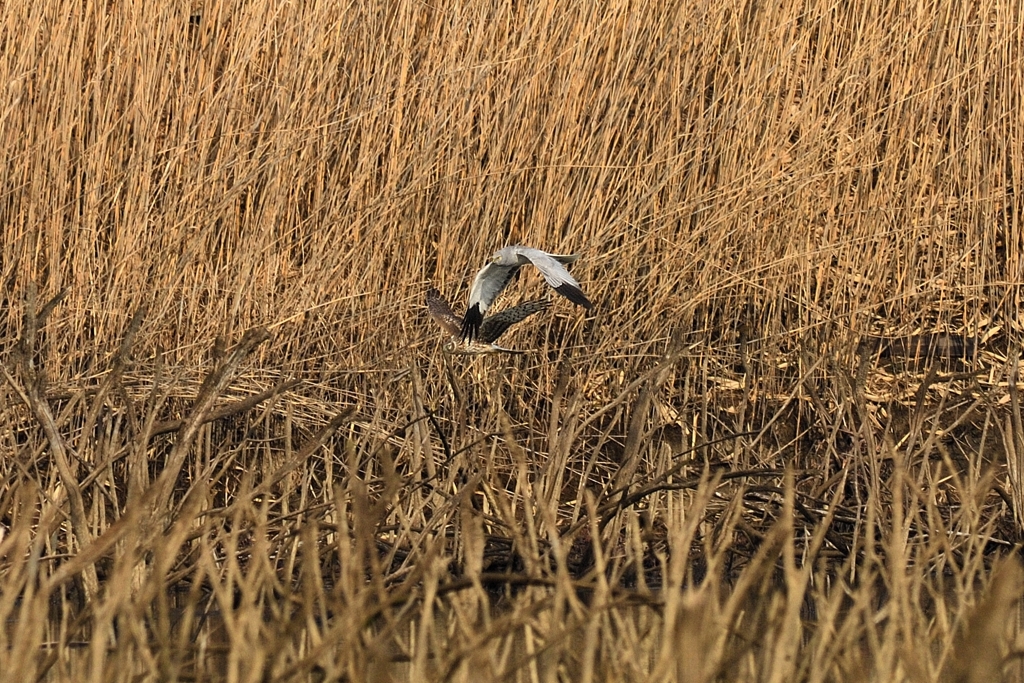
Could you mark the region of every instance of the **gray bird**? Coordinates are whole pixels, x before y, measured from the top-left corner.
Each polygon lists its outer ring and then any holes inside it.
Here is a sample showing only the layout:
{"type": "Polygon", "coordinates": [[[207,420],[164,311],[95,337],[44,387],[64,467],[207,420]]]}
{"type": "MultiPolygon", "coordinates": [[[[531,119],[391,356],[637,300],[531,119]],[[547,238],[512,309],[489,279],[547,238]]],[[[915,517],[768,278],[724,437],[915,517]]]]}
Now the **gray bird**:
{"type": "Polygon", "coordinates": [[[579,254],[565,255],[550,254],[538,249],[516,245],[502,248],[493,255],[491,261],[478,272],[472,284],[468,309],[462,323],[461,336],[469,342],[482,332],[485,313],[497,297],[509,283],[523,265],[531,264],[538,268],[549,286],[570,301],[587,309],[594,307],[576,281],[563,265],[573,263],[579,258],[579,254]]]}
{"type": "Polygon", "coordinates": [[[430,317],[453,337],[444,346],[444,352],[458,354],[484,354],[501,352],[522,354],[526,352],[502,347],[494,343],[509,327],[550,306],[550,302],[545,300],[529,301],[487,317],[482,322],[476,340],[463,340],[461,333],[463,319],[454,313],[448,302],[443,298],[437,289],[432,288],[427,291],[426,302],[430,317]]]}

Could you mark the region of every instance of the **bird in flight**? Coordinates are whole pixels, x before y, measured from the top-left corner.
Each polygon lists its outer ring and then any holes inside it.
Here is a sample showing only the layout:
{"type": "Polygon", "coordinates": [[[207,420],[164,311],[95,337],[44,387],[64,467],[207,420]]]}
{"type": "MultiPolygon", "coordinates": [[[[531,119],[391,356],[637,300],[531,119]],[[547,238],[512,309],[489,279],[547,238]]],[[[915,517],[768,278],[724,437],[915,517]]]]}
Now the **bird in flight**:
{"type": "Polygon", "coordinates": [[[483,354],[501,352],[520,354],[526,352],[502,347],[494,343],[509,327],[550,306],[550,302],[545,300],[532,300],[499,312],[482,320],[477,337],[472,340],[464,340],[461,335],[463,319],[455,314],[448,302],[442,296],[437,289],[432,288],[427,291],[426,302],[430,317],[453,337],[444,346],[445,353],[459,354],[483,354]]]}
{"type": "Polygon", "coordinates": [[[461,324],[461,337],[468,342],[483,334],[483,325],[487,323],[484,315],[496,298],[506,287],[522,266],[531,264],[538,268],[549,286],[572,302],[587,309],[594,307],[580,287],[578,282],[573,278],[563,264],[570,264],[578,260],[580,254],[564,255],[550,254],[538,249],[518,245],[505,247],[497,251],[489,262],[476,275],[471,288],[468,310],[461,324]]]}

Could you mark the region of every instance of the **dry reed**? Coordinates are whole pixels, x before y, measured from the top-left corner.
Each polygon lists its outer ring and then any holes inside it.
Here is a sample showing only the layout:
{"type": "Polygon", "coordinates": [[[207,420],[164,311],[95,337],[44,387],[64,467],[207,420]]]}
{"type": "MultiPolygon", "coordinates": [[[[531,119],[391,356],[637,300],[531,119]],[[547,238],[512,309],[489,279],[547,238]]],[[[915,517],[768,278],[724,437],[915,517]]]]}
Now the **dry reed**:
{"type": "MultiPolygon", "coordinates": [[[[1022,680],[1017,547],[1024,512],[1024,439],[1017,386],[1023,247],[1019,202],[1024,174],[1022,7],[1012,3],[521,3],[11,2],[0,5],[3,169],[0,343],[0,670],[12,680],[925,681],[1022,680]],[[513,242],[584,255],[572,268],[597,308],[589,316],[561,301],[510,335],[509,344],[534,351],[524,358],[445,359],[422,306],[429,285],[457,300],[490,251],[513,242]]],[[[535,273],[526,272],[505,303],[544,291],[535,273]]]]}

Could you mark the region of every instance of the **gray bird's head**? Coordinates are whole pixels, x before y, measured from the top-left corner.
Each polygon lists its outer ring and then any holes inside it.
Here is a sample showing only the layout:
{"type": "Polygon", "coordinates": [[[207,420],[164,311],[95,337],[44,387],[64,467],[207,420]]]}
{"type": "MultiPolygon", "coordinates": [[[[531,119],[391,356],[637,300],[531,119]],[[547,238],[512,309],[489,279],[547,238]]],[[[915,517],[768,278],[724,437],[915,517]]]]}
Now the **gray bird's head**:
{"type": "Polygon", "coordinates": [[[519,258],[513,247],[505,247],[494,253],[491,260],[495,265],[502,266],[513,266],[519,264],[519,258]]]}

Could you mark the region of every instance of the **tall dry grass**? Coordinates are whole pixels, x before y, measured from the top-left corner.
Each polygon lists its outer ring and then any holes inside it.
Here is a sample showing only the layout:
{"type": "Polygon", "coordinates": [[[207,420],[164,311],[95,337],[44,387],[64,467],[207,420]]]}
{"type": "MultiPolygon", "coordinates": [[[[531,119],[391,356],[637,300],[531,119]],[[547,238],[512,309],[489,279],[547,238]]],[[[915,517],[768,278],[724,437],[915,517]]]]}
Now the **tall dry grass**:
{"type": "MultiPolygon", "coordinates": [[[[1022,272],[1022,8],[1016,4],[642,3],[253,3],[5,3],[0,8],[2,234],[0,356],[4,373],[0,449],[0,670],[15,680],[945,680],[1019,680],[1021,568],[1014,558],[1024,512],[1024,437],[1016,381],[1022,272]],[[429,284],[458,300],[490,251],[512,242],[584,255],[572,269],[597,307],[590,316],[562,301],[509,338],[530,357],[445,361],[421,303],[429,284]]],[[[538,275],[527,271],[505,302],[544,291],[538,275]]]]}

